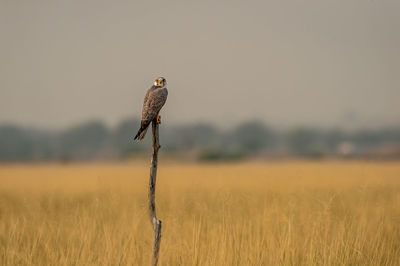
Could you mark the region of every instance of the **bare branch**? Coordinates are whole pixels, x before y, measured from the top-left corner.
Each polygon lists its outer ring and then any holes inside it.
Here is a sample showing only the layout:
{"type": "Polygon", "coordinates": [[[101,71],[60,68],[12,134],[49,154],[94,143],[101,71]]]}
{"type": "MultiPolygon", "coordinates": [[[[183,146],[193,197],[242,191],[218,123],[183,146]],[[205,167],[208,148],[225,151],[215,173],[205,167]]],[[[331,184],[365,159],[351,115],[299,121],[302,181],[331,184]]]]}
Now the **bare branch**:
{"type": "Polygon", "coordinates": [[[159,140],[159,126],[155,118],[152,122],[152,156],[150,172],[149,188],[148,197],[148,205],[150,221],[153,227],[154,234],[154,238],[153,253],[152,258],[151,265],[157,265],[158,261],[160,245],[161,237],[161,228],[162,224],[160,220],[158,220],[156,215],[155,200],[155,194],[157,173],[158,159],[158,150],[160,149],[159,140]]]}

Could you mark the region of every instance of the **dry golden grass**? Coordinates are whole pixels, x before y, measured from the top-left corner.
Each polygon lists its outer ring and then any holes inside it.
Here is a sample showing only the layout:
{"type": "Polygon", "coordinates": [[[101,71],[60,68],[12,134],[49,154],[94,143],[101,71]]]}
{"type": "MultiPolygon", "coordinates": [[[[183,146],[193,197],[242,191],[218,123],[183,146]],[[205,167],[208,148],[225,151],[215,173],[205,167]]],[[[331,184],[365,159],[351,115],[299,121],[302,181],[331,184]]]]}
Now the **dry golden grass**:
{"type": "MultiPolygon", "coordinates": [[[[158,216],[163,222],[160,261],[160,265],[400,265],[400,163],[329,162],[291,162],[190,165],[165,164],[161,163],[158,175],[156,196],[158,216]]],[[[0,265],[149,265],[153,236],[147,214],[147,186],[149,173],[147,164],[132,164],[94,165],[30,165],[0,166],[0,265]]]]}

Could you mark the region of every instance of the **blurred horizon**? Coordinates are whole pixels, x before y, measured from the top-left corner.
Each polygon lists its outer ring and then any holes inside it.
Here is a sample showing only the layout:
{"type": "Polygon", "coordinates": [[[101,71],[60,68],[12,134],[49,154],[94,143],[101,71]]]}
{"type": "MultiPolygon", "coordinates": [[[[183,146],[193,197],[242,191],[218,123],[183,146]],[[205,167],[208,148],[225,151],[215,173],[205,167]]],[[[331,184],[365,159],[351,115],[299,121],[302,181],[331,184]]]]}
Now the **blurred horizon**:
{"type": "MultiPolygon", "coordinates": [[[[261,119],[253,118],[241,121],[236,121],[229,124],[228,125],[206,120],[197,120],[184,122],[168,121],[168,117],[163,116],[161,112],[161,118],[162,122],[159,128],[168,127],[178,128],[183,127],[194,127],[200,125],[206,125],[223,132],[232,130],[246,124],[261,124],[266,127],[278,131],[288,131],[305,128],[324,131],[335,131],[335,130],[348,133],[352,133],[361,131],[376,132],[381,130],[394,129],[400,129],[400,122],[398,123],[376,126],[367,126],[346,124],[338,125],[340,124],[325,125],[306,123],[296,123],[285,125],[270,123],[261,119]]],[[[104,119],[94,117],[76,121],[68,124],[57,127],[45,126],[39,124],[23,123],[12,121],[6,121],[0,122],[0,128],[5,127],[12,127],[42,132],[59,132],[66,131],[85,125],[94,123],[98,123],[110,130],[117,130],[120,126],[128,121],[134,121],[137,123],[137,127],[132,133],[134,136],[140,126],[141,115],[136,115],[124,116],[112,122],[109,122],[104,119]]]]}
{"type": "Polygon", "coordinates": [[[224,129],[231,129],[248,121],[259,121],[275,128],[310,127],[355,130],[364,128],[377,129],[400,126],[400,62],[399,1],[323,1],[311,0],[303,2],[267,1],[221,1],[217,2],[159,1],[58,1],[43,0],[39,1],[0,1],[0,37],[2,44],[0,52],[0,125],[13,124],[30,127],[63,130],[75,125],[94,120],[104,121],[108,126],[115,127],[125,118],[140,116],[144,94],[157,76],[167,77],[169,97],[161,115],[165,124],[182,125],[209,123],[224,129]]]}
{"type": "MultiPolygon", "coordinates": [[[[400,126],[375,129],[367,129],[347,130],[339,128],[326,129],[315,127],[295,127],[288,129],[277,128],[256,120],[250,120],[228,129],[223,129],[216,124],[208,123],[174,124],[164,123],[160,125],[160,140],[163,148],[162,152],[169,160],[190,161],[237,161],[245,159],[280,159],[297,158],[320,159],[361,159],[398,160],[400,156],[400,126]]],[[[9,125],[0,125],[0,162],[40,162],[51,161],[56,162],[99,161],[118,161],[137,158],[143,158],[148,153],[151,146],[151,129],[142,142],[132,140],[140,125],[140,118],[123,119],[115,127],[109,127],[100,120],[93,120],[71,126],[62,130],[50,130],[9,125]]]]}

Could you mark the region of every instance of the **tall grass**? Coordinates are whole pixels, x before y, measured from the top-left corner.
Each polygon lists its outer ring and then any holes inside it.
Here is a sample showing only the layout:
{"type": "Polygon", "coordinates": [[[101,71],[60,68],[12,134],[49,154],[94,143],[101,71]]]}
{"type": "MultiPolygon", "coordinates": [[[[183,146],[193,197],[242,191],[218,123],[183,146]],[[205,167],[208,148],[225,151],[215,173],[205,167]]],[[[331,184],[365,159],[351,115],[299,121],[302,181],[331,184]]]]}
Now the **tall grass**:
{"type": "MultiPolygon", "coordinates": [[[[330,162],[286,162],[197,165],[160,164],[159,168],[156,198],[158,215],[163,222],[163,234],[161,244],[160,265],[400,265],[400,163],[330,162]]],[[[147,164],[103,164],[62,166],[58,165],[0,165],[0,265],[149,265],[153,236],[147,214],[147,191],[149,170],[147,164]]]]}

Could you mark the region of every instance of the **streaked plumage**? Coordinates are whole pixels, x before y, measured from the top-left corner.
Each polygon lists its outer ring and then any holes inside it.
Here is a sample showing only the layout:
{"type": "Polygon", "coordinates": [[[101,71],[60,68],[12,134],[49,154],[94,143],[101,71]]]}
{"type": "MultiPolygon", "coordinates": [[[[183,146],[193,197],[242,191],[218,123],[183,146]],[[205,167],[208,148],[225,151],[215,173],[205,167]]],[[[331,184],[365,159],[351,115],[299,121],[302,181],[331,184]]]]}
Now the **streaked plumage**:
{"type": "Polygon", "coordinates": [[[148,128],[150,124],[158,115],[161,109],[164,105],[167,99],[168,93],[166,86],[166,82],[165,78],[160,77],[155,80],[154,84],[147,92],[145,96],[144,101],[142,112],[142,116],[141,125],[139,130],[134,139],[142,140],[145,136],[148,128]]]}

